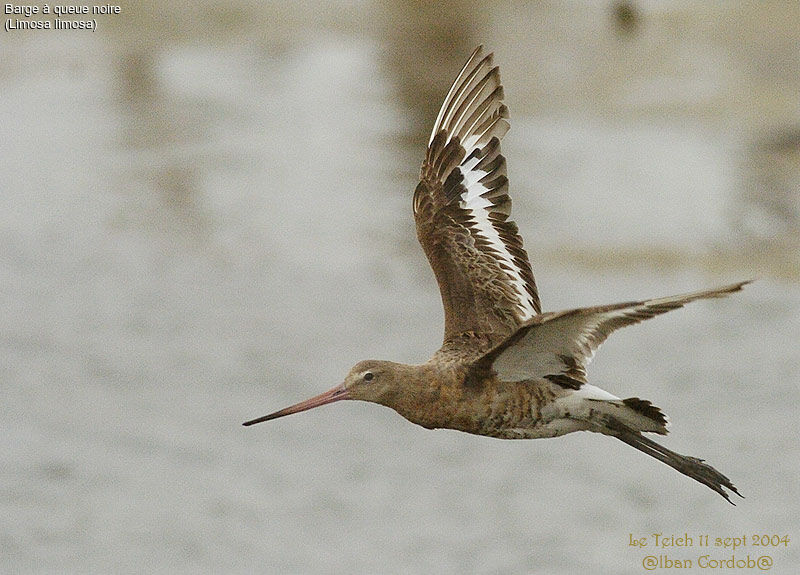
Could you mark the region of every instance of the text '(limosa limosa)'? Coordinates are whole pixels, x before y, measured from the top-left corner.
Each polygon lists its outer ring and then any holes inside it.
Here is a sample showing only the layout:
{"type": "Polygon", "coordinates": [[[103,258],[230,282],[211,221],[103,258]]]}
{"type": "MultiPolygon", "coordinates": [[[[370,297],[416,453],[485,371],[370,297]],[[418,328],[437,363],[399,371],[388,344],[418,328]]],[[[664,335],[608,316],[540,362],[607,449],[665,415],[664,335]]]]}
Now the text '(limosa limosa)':
{"type": "Polygon", "coordinates": [[[504,156],[500,152],[500,142],[510,126],[498,69],[478,46],[456,78],[436,118],[412,202],[418,237],[438,281],[444,308],[444,340],[441,348],[423,365],[409,365],[373,359],[357,363],[340,385],[315,397],[244,424],[251,425],[345,399],[373,402],[392,408],[408,420],[427,428],[449,428],[469,433],[507,439],[556,437],[576,431],[591,431],[615,437],[716,491],[731,503],[727,490],[740,495],[729,479],[701,459],[678,454],[645,437],[644,433],[667,434],[667,419],[660,409],[638,397],[622,399],[588,383],[586,368],[598,348],[614,330],[678,308],[694,300],[723,297],[740,290],[748,281],[683,295],[609,305],[542,313],[532,270],[516,224],[509,219],[511,208],[504,156]]]}

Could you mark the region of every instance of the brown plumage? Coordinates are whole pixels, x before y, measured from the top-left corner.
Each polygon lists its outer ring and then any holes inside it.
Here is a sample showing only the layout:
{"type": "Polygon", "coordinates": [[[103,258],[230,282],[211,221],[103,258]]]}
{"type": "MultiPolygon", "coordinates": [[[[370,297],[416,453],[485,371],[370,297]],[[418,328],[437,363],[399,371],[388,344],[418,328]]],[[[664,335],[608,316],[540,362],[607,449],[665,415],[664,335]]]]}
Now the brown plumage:
{"type": "Polygon", "coordinates": [[[413,204],[418,237],[438,281],[445,313],[444,341],[441,348],[423,365],[409,365],[377,360],[361,361],[352,368],[343,383],[318,396],[244,424],[251,425],[344,399],[369,401],[390,407],[412,422],[428,428],[445,428],[505,439],[554,437],[582,429],[613,436],[713,489],[730,502],[727,490],[739,494],[729,479],[699,459],[676,454],[642,435],[646,432],[667,434],[667,419],[650,401],[634,397],[621,399],[588,383],[586,368],[598,348],[613,331],[675,309],[695,300],[723,297],[740,290],[748,282],[677,296],[542,314],[537,288],[516,224],[509,219],[511,208],[505,162],[499,144],[509,127],[498,68],[492,65],[492,55],[483,56],[482,47],[477,47],[455,80],[434,123],[413,204]]]}

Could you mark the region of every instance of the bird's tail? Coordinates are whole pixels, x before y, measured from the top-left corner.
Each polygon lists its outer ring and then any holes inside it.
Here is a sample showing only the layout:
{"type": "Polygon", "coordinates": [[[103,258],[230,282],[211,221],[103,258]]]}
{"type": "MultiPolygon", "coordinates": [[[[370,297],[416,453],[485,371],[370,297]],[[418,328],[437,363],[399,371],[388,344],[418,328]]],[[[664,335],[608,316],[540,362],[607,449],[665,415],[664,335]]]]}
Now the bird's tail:
{"type": "Polygon", "coordinates": [[[676,453],[649,439],[640,432],[627,426],[618,419],[613,417],[605,417],[603,433],[611,435],[642,452],[663,462],[685,475],[707,486],[718,493],[730,503],[735,505],[730,499],[728,494],[723,488],[727,489],[738,496],[743,497],[727,477],[701,459],[676,453]]]}

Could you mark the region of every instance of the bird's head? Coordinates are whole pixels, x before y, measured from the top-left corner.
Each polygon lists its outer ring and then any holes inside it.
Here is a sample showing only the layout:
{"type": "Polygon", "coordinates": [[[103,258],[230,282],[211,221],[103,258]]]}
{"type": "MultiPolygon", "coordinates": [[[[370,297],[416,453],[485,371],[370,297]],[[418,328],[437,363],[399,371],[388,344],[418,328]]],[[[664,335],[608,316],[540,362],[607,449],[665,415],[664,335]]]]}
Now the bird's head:
{"type": "Polygon", "coordinates": [[[373,360],[360,361],[353,367],[345,378],[344,382],[323,393],[301,402],[273,413],[244,423],[243,425],[247,426],[304,411],[344,399],[352,399],[390,405],[391,399],[398,392],[402,382],[403,365],[387,361],[373,360]]]}

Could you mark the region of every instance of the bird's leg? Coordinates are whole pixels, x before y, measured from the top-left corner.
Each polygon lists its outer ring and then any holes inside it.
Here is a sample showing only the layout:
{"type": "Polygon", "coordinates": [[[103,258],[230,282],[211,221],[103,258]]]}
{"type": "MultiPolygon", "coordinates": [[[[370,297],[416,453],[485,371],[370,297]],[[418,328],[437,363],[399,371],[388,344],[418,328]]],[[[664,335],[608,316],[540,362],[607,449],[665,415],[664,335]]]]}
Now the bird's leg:
{"type": "Polygon", "coordinates": [[[622,423],[613,416],[604,417],[604,428],[601,433],[613,436],[638,450],[651,456],[665,463],[685,475],[707,486],[718,493],[734,506],[728,494],[722,487],[726,488],[737,495],[743,497],[729,479],[713,467],[707,464],[701,459],[676,453],[651,440],[622,423]]]}

